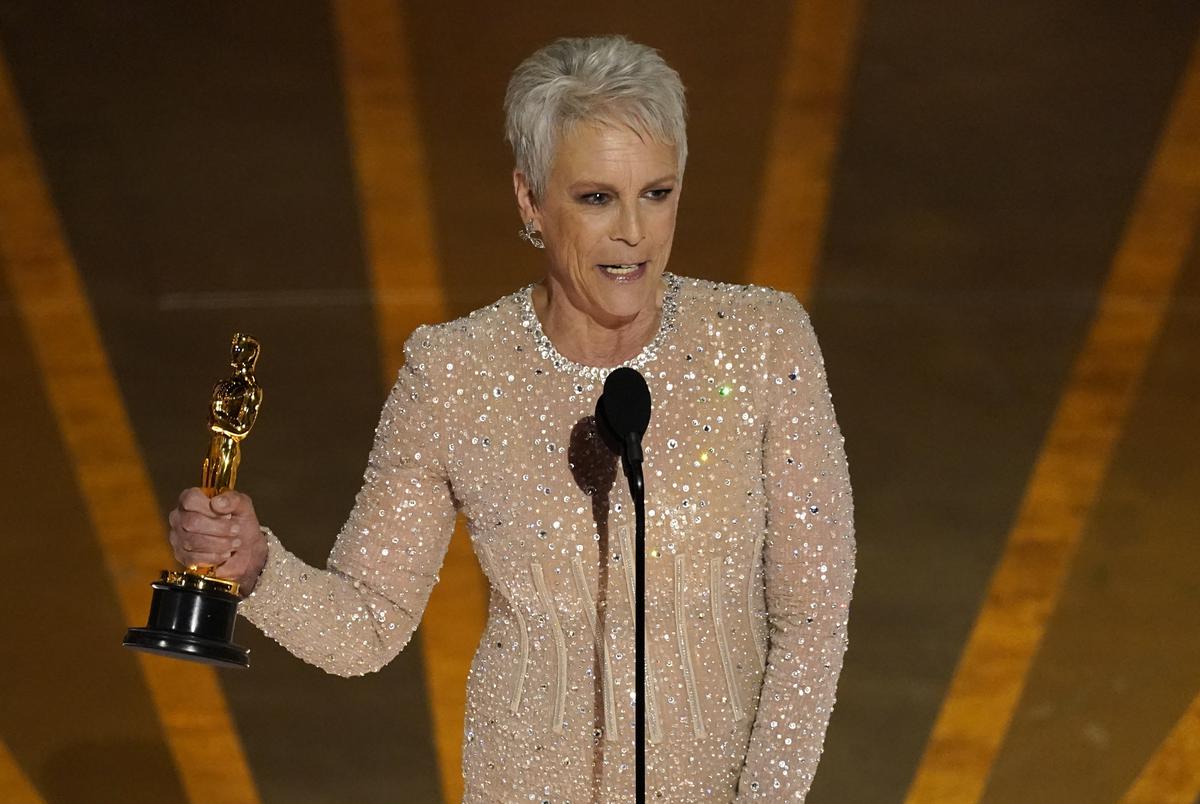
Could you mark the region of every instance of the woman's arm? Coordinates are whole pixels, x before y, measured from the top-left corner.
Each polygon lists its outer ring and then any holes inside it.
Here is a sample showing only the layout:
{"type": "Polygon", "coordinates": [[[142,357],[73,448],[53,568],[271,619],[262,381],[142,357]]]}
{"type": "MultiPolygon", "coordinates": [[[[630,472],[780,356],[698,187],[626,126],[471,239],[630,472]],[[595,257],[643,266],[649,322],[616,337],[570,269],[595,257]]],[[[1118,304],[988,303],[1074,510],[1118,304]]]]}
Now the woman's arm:
{"type": "Polygon", "coordinates": [[[439,425],[435,414],[442,402],[428,381],[423,356],[415,346],[424,339],[419,329],[405,345],[406,362],[384,405],[364,479],[353,508],[332,549],[324,571],[310,566],[286,550],[268,530],[268,560],[252,594],[241,603],[238,610],[263,632],[302,659],[338,676],[360,675],[383,668],[407,644],[421,619],[453,531],[455,507],[436,436],[439,425]]]}
{"type": "Polygon", "coordinates": [[[768,322],[767,398],[770,403],[763,450],[763,471],[768,510],[764,555],[765,588],[770,637],[765,677],[745,763],[739,783],[737,802],[802,800],[809,789],[818,763],[847,643],[847,616],[856,565],[852,498],[842,438],[834,414],[819,348],[808,316],[792,295],[782,293],[768,322]]]}

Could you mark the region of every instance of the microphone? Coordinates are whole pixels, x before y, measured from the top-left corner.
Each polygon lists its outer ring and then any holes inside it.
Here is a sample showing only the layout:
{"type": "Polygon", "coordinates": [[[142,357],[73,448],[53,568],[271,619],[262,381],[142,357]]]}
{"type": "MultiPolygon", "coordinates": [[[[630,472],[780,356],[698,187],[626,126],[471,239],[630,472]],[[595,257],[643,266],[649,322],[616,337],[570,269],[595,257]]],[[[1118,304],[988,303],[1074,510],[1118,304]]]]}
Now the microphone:
{"type": "Polygon", "coordinates": [[[596,405],[596,416],[601,437],[613,452],[622,455],[625,473],[629,477],[634,466],[640,466],[642,460],[641,439],[647,429],[651,414],[651,398],[647,384],[639,372],[629,367],[620,367],[611,372],[605,380],[603,391],[596,405]]]}
{"type": "Polygon", "coordinates": [[[605,380],[603,391],[596,405],[596,419],[601,437],[612,451],[621,455],[624,472],[628,480],[635,511],[635,595],[636,600],[635,623],[635,756],[635,803],[645,803],[645,636],[645,511],[641,440],[648,426],[651,414],[651,397],[645,380],[639,372],[629,367],[620,367],[611,372],[605,380]]]}

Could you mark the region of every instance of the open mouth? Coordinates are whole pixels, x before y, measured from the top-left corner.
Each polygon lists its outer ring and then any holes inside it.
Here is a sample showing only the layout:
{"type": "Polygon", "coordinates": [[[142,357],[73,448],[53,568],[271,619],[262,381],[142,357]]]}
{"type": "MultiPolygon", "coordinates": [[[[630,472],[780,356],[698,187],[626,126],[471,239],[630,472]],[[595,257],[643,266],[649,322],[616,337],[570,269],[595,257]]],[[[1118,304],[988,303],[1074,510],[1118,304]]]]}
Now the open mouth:
{"type": "Polygon", "coordinates": [[[641,261],[643,262],[619,264],[600,264],[597,266],[605,276],[618,281],[633,281],[645,274],[648,261],[641,261]]]}

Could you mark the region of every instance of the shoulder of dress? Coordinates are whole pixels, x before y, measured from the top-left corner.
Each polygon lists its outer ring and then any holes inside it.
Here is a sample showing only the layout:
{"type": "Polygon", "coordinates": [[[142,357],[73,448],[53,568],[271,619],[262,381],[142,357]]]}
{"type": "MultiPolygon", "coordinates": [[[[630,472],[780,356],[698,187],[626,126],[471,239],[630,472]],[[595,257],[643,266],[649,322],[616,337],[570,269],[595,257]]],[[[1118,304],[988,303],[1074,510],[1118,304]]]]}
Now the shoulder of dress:
{"type": "Polygon", "coordinates": [[[470,354],[474,343],[488,344],[501,327],[510,326],[514,317],[519,317],[519,295],[523,289],[450,321],[418,326],[405,343],[405,357],[456,355],[470,354]]]}
{"type": "Polygon", "coordinates": [[[691,308],[707,311],[718,317],[751,322],[760,321],[764,322],[783,321],[807,318],[807,312],[792,293],[761,285],[734,283],[680,277],[685,301],[690,303],[691,308]]]}

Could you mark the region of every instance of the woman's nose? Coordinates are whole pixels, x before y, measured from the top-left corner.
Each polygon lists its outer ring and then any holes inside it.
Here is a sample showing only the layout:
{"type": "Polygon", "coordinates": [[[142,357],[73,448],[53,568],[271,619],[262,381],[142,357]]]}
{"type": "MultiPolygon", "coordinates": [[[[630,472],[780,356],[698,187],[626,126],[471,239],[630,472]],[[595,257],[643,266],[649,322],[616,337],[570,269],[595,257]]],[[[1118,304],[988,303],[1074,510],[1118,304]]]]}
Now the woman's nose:
{"type": "Polygon", "coordinates": [[[632,246],[637,245],[643,238],[643,227],[638,206],[636,202],[629,204],[622,204],[610,238],[622,241],[632,246]]]}

